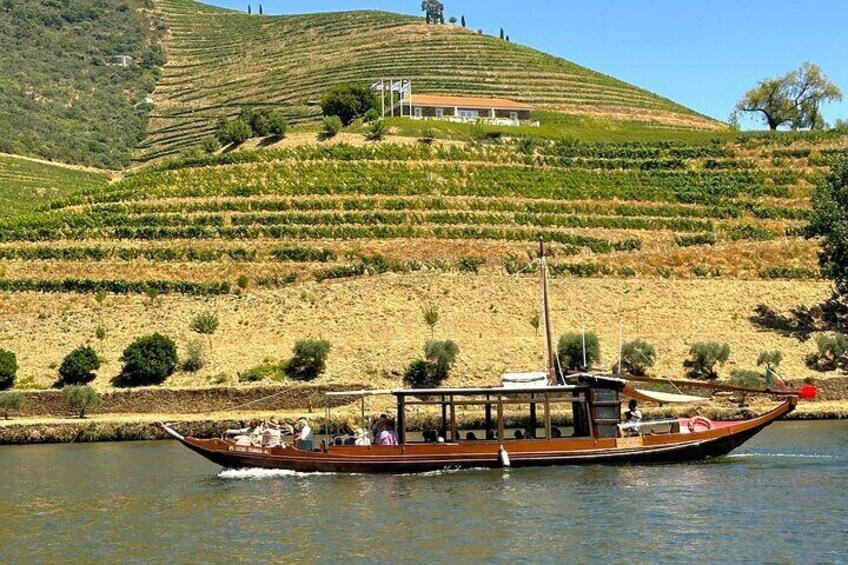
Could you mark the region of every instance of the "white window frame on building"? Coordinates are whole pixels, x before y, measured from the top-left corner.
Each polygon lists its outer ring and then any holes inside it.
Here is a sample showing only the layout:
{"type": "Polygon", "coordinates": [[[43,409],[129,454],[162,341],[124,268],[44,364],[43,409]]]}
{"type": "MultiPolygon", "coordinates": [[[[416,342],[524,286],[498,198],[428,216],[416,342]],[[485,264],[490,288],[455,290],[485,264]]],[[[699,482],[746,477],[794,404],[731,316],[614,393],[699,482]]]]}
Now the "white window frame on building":
{"type": "Polygon", "coordinates": [[[479,119],[479,110],[475,110],[459,109],[459,117],[465,119],[479,119]]]}
{"type": "Polygon", "coordinates": [[[423,109],[420,107],[415,107],[414,110],[414,117],[417,118],[423,118],[423,109]]]}
{"type": "Polygon", "coordinates": [[[510,114],[510,120],[514,122],[518,122],[519,120],[519,113],[516,111],[511,111],[510,114]]]}
{"type": "Polygon", "coordinates": [[[438,119],[443,119],[444,117],[444,109],[442,108],[436,108],[435,111],[435,117],[438,119]]]}

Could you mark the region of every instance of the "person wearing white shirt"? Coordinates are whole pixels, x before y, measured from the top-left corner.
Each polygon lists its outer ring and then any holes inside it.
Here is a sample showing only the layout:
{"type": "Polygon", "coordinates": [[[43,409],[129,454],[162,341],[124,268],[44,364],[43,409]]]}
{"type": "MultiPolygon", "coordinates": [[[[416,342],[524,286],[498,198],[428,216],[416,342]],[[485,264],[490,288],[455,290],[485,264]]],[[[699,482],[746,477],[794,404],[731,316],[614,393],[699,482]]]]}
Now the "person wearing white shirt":
{"type": "Polygon", "coordinates": [[[312,430],[308,422],[305,418],[298,419],[298,429],[299,433],[296,444],[297,448],[303,451],[313,451],[314,439],[312,430]]]}

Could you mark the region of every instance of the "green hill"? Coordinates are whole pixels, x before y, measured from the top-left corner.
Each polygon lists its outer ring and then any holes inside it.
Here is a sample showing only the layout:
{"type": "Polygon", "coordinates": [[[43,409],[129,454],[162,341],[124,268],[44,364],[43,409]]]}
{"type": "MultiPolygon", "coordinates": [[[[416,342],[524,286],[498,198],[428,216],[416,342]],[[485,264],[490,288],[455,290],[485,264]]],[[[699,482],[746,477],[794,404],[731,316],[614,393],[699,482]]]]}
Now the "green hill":
{"type": "Polygon", "coordinates": [[[165,43],[168,61],[154,96],[156,102],[149,133],[139,157],[143,159],[165,156],[187,148],[211,133],[216,117],[232,115],[245,105],[282,105],[293,124],[314,119],[321,111],[312,104],[330,87],[345,83],[365,84],[384,78],[412,77],[417,92],[507,97],[531,103],[542,109],[574,114],[592,114],[623,121],[637,121],[684,127],[713,128],[719,124],[660,96],[553,56],[456,26],[426,26],[421,18],[371,11],[274,17],[261,17],[215,9],[187,0],[156,0],[157,11],[170,27],[165,43]]]}
{"type": "Polygon", "coordinates": [[[155,45],[156,37],[165,30],[148,16],[149,0],[79,0],[56,2],[5,0],[0,14],[0,152],[28,155],[62,162],[109,168],[121,168],[129,163],[130,151],[144,134],[149,108],[144,99],[154,88],[162,56],[155,45]],[[110,64],[111,57],[126,54],[141,63],[124,68],[110,64]]]}

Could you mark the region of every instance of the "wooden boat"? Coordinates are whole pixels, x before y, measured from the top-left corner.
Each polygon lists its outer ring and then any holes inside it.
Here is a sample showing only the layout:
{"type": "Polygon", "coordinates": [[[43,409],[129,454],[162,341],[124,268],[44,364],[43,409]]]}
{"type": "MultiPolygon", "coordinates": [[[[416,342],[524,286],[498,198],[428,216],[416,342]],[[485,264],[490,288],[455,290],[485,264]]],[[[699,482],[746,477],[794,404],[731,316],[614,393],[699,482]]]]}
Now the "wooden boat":
{"type": "MultiPolygon", "coordinates": [[[[171,425],[163,424],[165,430],[188,448],[222,467],[283,469],[301,472],[355,473],[406,473],[449,469],[588,464],[669,463],[701,460],[728,454],[776,420],[790,413],[798,403],[795,393],[776,392],[784,400],[773,409],[757,417],[736,421],[711,422],[701,417],[642,422],[637,425],[622,423],[621,397],[664,403],[699,401],[703,398],[637,389],[631,381],[593,373],[564,374],[553,349],[544,249],[541,244],[539,257],[546,342],[548,384],[523,386],[514,382],[494,387],[414,389],[328,393],[325,422],[331,422],[330,398],[346,396],[360,399],[363,429],[371,427],[366,415],[365,398],[378,395],[394,395],[397,406],[397,445],[338,445],[329,427],[319,448],[306,451],[293,446],[267,448],[237,445],[234,440],[184,438],[171,425]],[[406,430],[411,410],[440,410],[438,435],[442,441],[428,443],[406,430]],[[482,428],[474,431],[460,429],[456,410],[482,410],[482,428]],[[565,404],[574,424],[564,433],[553,425],[557,405],[565,404]],[[509,433],[519,419],[527,428],[526,437],[509,433]],[[516,408],[527,417],[515,418],[516,408]]],[[[745,392],[776,393],[726,386],[722,388],[745,392]]],[[[694,382],[682,383],[694,386],[713,386],[694,382]]]]}

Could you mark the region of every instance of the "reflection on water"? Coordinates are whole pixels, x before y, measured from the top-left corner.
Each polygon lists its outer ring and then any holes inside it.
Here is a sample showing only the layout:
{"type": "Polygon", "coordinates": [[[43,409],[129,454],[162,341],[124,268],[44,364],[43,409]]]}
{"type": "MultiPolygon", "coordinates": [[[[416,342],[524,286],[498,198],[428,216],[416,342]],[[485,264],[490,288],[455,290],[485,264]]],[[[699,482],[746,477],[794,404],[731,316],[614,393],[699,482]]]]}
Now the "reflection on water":
{"type": "Polygon", "coordinates": [[[369,562],[374,563],[452,562],[459,563],[707,562],[712,563],[846,563],[848,543],[848,423],[783,423],[773,426],[735,455],[708,463],[669,466],[581,467],[453,471],[395,476],[312,474],[262,470],[222,470],[173,443],[154,443],[0,447],[0,469],[4,481],[0,493],[0,563],[118,562],[141,563],[369,562]]]}

